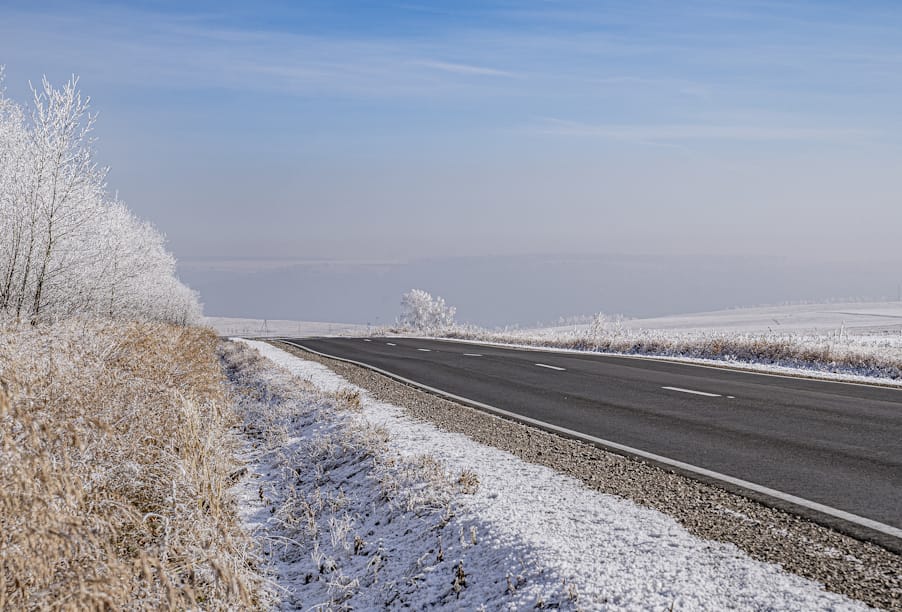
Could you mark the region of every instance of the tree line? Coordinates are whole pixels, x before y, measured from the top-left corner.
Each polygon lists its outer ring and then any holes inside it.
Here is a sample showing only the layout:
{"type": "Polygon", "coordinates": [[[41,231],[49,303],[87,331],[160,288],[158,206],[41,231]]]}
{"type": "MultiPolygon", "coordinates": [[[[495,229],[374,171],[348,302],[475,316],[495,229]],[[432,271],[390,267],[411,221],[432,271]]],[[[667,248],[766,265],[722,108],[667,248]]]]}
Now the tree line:
{"type": "Polygon", "coordinates": [[[176,259],[165,248],[165,237],[148,222],[138,219],[118,198],[109,194],[106,181],[108,169],[95,162],[93,130],[97,116],[90,113],[90,99],[81,95],[76,76],[62,87],[55,87],[44,77],[40,87],[32,87],[33,103],[27,108],[6,97],[0,67],[0,318],[36,323],[78,316],[100,316],[118,319],[146,319],[187,324],[199,321],[202,310],[196,293],[179,281],[175,273],[176,259]]]}

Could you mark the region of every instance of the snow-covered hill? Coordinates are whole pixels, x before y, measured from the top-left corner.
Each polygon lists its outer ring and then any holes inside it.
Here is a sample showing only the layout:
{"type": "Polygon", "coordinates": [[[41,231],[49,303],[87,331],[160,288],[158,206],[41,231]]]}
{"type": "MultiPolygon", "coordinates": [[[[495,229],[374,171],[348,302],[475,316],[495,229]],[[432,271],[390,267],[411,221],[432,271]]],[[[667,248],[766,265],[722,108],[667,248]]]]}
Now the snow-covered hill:
{"type": "MultiPolygon", "coordinates": [[[[788,333],[802,335],[833,333],[841,329],[846,333],[857,335],[902,335],[902,302],[843,302],[742,308],[641,319],[625,319],[621,322],[624,328],[632,330],[667,330],[690,333],[712,332],[723,333],[788,333]]],[[[523,332],[552,335],[588,329],[589,324],[530,329],[523,332]]]]}

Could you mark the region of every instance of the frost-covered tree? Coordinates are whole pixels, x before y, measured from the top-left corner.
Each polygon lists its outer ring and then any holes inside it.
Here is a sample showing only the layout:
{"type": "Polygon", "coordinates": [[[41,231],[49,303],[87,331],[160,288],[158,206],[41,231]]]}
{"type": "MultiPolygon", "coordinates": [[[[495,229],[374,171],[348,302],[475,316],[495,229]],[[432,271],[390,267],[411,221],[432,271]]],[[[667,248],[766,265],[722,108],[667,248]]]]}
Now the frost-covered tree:
{"type": "Polygon", "coordinates": [[[7,310],[18,302],[20,279],[24,247],[28,239],[27,221],[34,216],[27,193],[30,181],[30,137],[25,125],[25,119],[21,108],[5,97],[2,87],[2,69],[0,69],[0,310],[7,310]]]}
{"type": "Polygon", "coordinates": [[[596,350],[604,348],[613,341],[622,337],[626,332],[623,322],[623,317],[619,315],[614,317],[610,317],[601,312],[593,316],[592,320],[587,330],[587,341],[594,346],[596,350]]]}
{"type": "Polygon", "coordinates": [[[401,296],[401,312],[398,322],[401,327],[417,331],[435,331],[445,329],[453,325],[456,309],[446,305],[444,299],[440,297],[434,297],[424,290],[412,289],[401,296]]]}
{"type": "Polygon", "coordinates": [[[166,251],[164,237],[148,223],[136,219],[122,203],[108,195],[106,182],[107,170],[95,162],[92,132],[95,119],[89,112],[89,99],[81,97],[75,76],[62,88],[54,88],[45,77],[40,88],[33,88],[33,107],[30,114],[0,91],[0,315],[34,323],[74,315],[97,315],[115,318],[146,319],[191,323],[201,316],[197,296],[175,278],[175,259],[166,251]]]}

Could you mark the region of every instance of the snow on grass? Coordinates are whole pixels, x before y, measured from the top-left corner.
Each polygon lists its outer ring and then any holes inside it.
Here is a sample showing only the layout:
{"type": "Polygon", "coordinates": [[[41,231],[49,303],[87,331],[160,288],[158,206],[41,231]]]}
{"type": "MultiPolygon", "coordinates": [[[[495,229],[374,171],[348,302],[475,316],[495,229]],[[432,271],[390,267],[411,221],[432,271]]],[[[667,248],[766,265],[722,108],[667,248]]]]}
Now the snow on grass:
{"type": "Polygon", "coordinates": [[[449,472],[431,456],[417,453],[404,458],[388,446],[388,432],[356,414],[359,396],[345,385],[332,385],[329,390],[303,389],[304,383],[283,370],[248,366],[254,360],[234,354],[225,358],[246,419],[246,432],[254,441],[246,454],[251,474],[237,488],[243,522],[261,543],[275,587],[273,594],[283,609],[360,609],[448,607],[458,609],[528,609],[539,603],[557,608],[568,608],[575,591],[540,563],[530,547],[498,537],[481,517],[464,511],[462,501],[480,486],[472,472],[449,472]]]}
{"type": "MultiPolygon", "coordinates": [[[[864,357],[877,357],[902,362],[902,302],[839,302],[822,304],[805,304],[744,308],[643,319],[602,318],[600,325],[585,324],[509,331],[502,333],[512,339],[519,338],[530,344],[545,342],[558,345],[575,342],[594,342],[622,348],[632,346],[641,351],[644,345],[657,346],[662,352],[683,350],[712,353],[713,359],[723,359],[724,355],[708,349],[714,344],[724,348],[734,345],[786,346],[782,360],[804,362],[807,353],[828,367],[848,365],[846,359],[852,352],[864,357]],[[819,359],[825,355],[838,363],[819,359]]],[[[800,369],[801,363],[785,363],[785,368],[800,369]]],[[[768,351],[759,350],[763,362],[769,357],[768,351]]],[[[863,376],[875,377],[875,372],[861,372],[863,376]]],[[[863,365],[858,369],[865,370],[869,366],[863,365]]]]}
{"type": "MultiPolygon", "coordinates": [[[[448,588],[448,575],[418,600],[413,593],[407,601],[415,606],[441,604],[469,607],[481,603],[497,608],[502,601],[513,607],[534,606],[540,598],[545,604],[604,610],[719,610],[723,609],[840,610],[866,609],[865,605],[825,591],[821,585],[781,571],[780,567],[755,561],[733,545],[702,540],[688,533],[672,518],[618,497],[602,494],[546,467],[529,464],[508,453],[476,443],[463,435],[449,433],[407,417],[402,409],[377,401],[318,363],[303,360],[265,343],[247,342],[267,358],[326,393],[352,388],[360,396],[361,408],[352,418],[386,433],[384,452],[408,461],[426,452],[448,474],[472,474],[480,483],[474,494],[456,493],[452,496],[459,528],[463,526],[454,554],[469,579],[460,599],[436,598],[448,588]],[[498,585],[506,585],[505,593],[519,594],[531,588],[522,599],[499,598],[498,585]],[[475,529],[468,541],[479,542],[479,548],[467,549],[468,527],[475,529]],[[510,561],[521,558],[519,573],[510,571],[510,561]]],[[[423,529],[418,517],[405,515],[393,534],[383,536],[382,546],[395,541],[393,556],[406,557],[408,565],[419,562],[421,538],[394,540],[409,529],[423,529]]],[[[386,511],[373,501],[371,517],[386,511]]],[[[349,480],[348,490],[357,488],[349,480]]],[[[362,470],[357,477],[366,478],[362,470]]]]}

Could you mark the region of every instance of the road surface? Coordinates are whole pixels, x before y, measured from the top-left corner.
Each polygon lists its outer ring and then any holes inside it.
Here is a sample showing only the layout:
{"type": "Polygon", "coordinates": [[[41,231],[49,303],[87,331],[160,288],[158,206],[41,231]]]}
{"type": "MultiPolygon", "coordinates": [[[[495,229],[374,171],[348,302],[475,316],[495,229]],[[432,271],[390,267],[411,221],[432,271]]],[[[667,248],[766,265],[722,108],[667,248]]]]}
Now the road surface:
{"type": "MultiPolygon", "coordinates": [[[[290,341],[316,352],[365,364],[442,392],[619,445],[671,460],[676,469],[709,481],[723,480],[706,472],[756,484],[765,493],[751,495],[878,542],[898,552],[902,551],[902,389],[766,375],[643,358],[516,349],[449,341],[381,337],[377,338],[307,338],[290,341]],[[852,526],[842,517],[845,512],[865,519],[852,526]],[[824,517],[817,505],[836,510],[824,517]],[[811,503],[803,509],[794,501],[794,497],[811,503]]],[[[744,488],[724,481],[731,490],[744,488]]]]}

